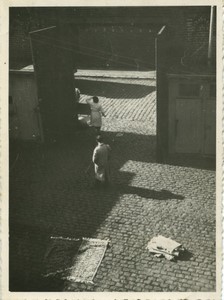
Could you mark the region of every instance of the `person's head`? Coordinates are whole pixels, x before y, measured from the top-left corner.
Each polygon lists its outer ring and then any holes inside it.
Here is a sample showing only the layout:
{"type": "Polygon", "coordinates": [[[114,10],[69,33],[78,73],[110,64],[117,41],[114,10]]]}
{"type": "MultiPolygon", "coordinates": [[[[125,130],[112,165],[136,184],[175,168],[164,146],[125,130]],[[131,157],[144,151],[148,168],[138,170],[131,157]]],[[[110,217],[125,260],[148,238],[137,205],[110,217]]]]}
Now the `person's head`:
{"type": "Polygon", "coordinates": [[[104,141],[103,137],[100,135],[99,134],[96,138],[97,143],[103,143],[104,141]]]}
{"type": "Polygon", "coordinates": [[[94,103],[98,103],[99,101],[98,97],[97,96],[93,96],[93,101],[94,103]]]}

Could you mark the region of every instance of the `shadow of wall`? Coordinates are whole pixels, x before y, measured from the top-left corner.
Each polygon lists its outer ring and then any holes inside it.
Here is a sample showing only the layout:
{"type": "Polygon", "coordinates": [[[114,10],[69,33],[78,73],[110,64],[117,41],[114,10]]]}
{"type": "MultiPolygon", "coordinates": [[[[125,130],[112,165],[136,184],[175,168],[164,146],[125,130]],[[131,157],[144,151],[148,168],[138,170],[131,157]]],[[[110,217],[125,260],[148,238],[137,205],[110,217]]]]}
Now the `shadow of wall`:
{"type": "Polygon", "coordinates": [[[125,83],[112,82],[91,80],[84,79],[86,80],[75,79],[76,86],[80,89],[81,93],[81,94],[90,95],[94,95],[94,93],[98,96],[110,98],[115,98],[119,100],[123,98],[124,99],[132,99],[141,98],[146,96],[156,90],[155,86],[150,86],[141,84],[125,83]]]}

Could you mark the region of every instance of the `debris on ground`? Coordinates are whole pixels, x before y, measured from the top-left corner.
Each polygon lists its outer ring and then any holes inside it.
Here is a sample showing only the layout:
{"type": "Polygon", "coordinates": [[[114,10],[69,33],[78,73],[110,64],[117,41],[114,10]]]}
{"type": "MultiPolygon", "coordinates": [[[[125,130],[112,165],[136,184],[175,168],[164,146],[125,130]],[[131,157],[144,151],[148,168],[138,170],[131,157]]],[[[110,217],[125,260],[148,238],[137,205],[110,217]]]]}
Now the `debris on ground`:
{"type": "Polygon", "coordinates": [[[156,257],[164,257],[169,260],[174,260],[178,258],[179,256],[185,249],[181,244],[169,238],[164,237],[160,235],[156,237],[153,237],[149,243],[148,242],[147,249],[156,257]]]}

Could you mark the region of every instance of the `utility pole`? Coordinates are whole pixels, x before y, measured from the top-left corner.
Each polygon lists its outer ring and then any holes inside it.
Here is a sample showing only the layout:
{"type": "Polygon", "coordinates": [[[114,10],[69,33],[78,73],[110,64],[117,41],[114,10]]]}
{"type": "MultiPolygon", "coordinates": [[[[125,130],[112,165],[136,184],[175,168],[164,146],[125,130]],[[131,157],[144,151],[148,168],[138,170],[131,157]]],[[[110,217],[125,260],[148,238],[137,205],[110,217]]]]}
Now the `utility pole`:
{"type": "Polygon", "coordinates": [[[208,52],[208,64],[209,68],[211,66],[212,52],[212,46],[213,34],[214,14],[214,6],[211,6],[210,17],[210,21],[209,36],[208,52]]]}

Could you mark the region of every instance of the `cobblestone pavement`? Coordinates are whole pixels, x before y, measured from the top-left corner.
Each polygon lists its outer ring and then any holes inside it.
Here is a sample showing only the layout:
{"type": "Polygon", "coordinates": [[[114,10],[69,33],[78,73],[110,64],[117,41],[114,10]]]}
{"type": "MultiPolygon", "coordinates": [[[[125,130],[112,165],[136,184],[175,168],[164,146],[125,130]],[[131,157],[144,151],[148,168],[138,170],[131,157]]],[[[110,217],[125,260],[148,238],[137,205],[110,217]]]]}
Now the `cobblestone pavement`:
{"type": "Polygon", "coordinates": [[[103,120],[103,134],[112,147],[112,186],[106,189],[98,190],[92,189],[93,173],[92,168],[87,172],[94,146],[94,133],[92,129],[84,129],[76,132],[71,140],[46,146],[18,147],[19,157],[10,174],[10,290],[113,291],[160,292],[215,291],[216,282],[215,213],[215,171],[210,169],[190,167],[188,165],[158,164],[155,159],[156,133],[156,117],[155,80],[115,79],[80,79],[76,82],[82,93],[82,102],[89,95],[99,95],[107,115],[103,120]],[[94,279],[95,285],[86,285],[63,281],[59,278],[42,279],[41,275],[44,269],[43,258],[49,243],[50,235],[69,237],[92,237],[110,240],[110,245],[94,279]],[[187,250],[186,255],[175,263],[162,258],[155,258],[146,249],[148,241],[157,234],[169,237],[181,243],[187,250]]]}

